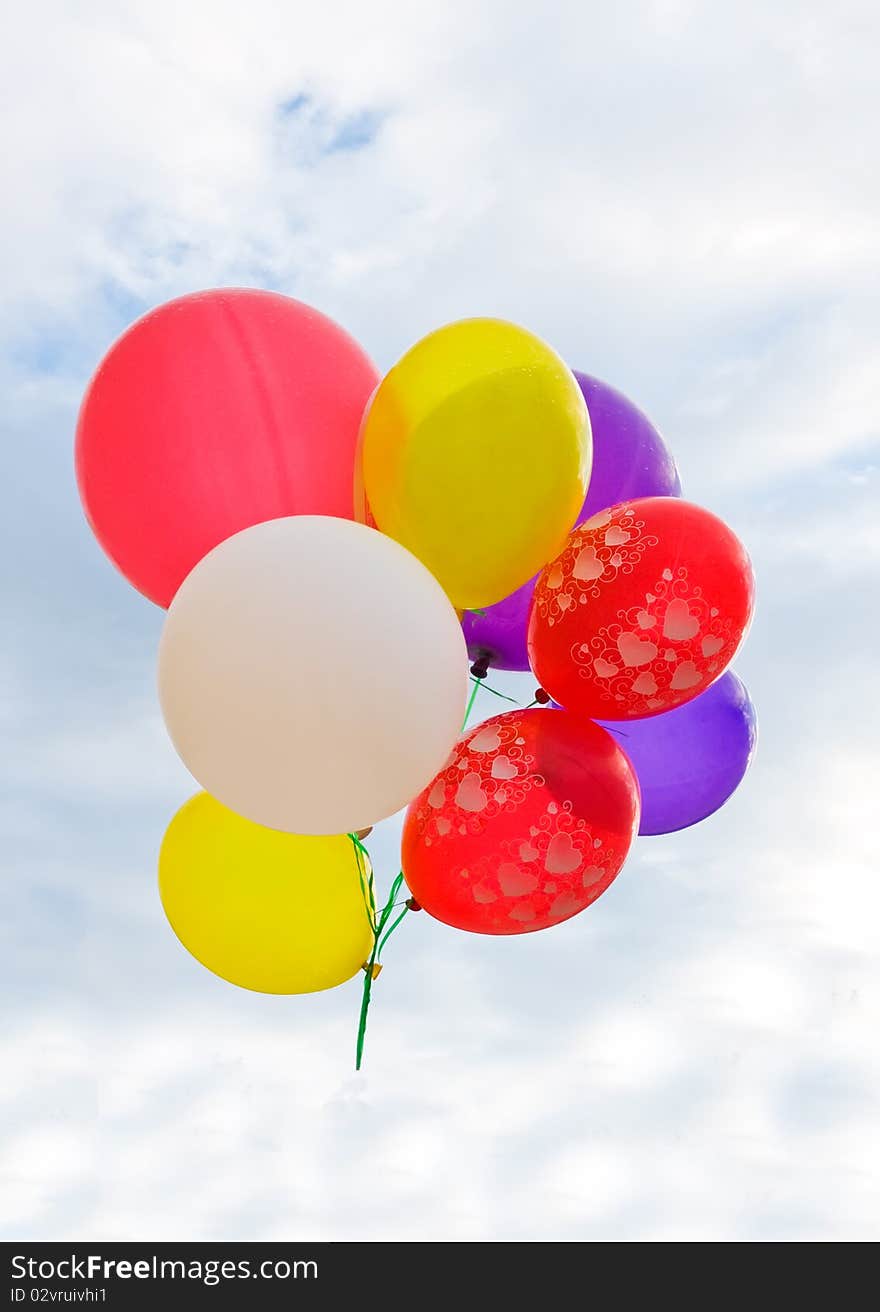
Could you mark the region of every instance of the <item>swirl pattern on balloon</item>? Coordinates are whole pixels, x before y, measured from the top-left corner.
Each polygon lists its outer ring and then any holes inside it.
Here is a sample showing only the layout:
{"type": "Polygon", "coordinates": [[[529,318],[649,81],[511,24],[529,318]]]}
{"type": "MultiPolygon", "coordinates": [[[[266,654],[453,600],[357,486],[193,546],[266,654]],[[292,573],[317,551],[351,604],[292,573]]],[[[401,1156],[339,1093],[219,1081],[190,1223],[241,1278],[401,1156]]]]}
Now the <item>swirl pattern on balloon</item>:
{"type": "Polygon", "coordinates": [[[751,614],[753,584],[748,559],[734,535],[714,516],[688,503],[665,498],[650,498],[605,510],[573,531],[563,552],[545,567],[538,581],[530,624],[530,645],[534,670],[544,686],[560,704],[606,719],[652,716],[688,701],[720,676],[734,658],[751,614]]]}
{"type": "Polygon", "coordinates": [[[584,605],[592,598],[598,598],[603,588],[614,583],[619,574],[628,575],[642,559],[647,548],[657,546],[658,538],[644,533],[645,523],[634,514],[629,505],[624,504],[613,510],[604,510],[574,529],[564,550],[539,577],[535,593],[535,606],[550,627],[562,620],[579,605],[584,605]]]}

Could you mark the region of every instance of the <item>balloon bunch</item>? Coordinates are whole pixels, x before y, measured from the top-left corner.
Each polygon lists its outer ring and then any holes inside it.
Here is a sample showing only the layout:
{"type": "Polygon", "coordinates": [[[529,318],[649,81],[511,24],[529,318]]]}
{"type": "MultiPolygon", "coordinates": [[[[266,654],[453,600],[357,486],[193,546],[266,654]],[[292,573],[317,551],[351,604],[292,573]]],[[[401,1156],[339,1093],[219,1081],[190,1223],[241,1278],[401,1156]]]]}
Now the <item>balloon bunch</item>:
{"type": "Polygon", "coordinates": [[[755,742],[754,708],[730,666],[751,618],[754,584],[745,550],[720,519],[682,499],[674,462],[648,419],[613,388],[571,370],[550,347],[521,327],[488,318],[454,323],[423,338],[382,378],[354,340],[324,315],[285,296],[253,290],[217,290],[181,297],[145,315],[112,346],[86,390],[77,430],[77,478],[86,513],[100,544],[129,581],[167,611],[159,649],[159,697],[171,740],[202,789],[174,816],[161,846],[158,881],[165,913],[183,945],[207,968],[238,986],[273,993],[305,993],[335,986],[364,971],[357,1058],[360,1067],[367,1011],[384,944],[409,910],[421,909],[457,928],[489,934],[527,933],[561,923],[594,902],[620,871],[636,833],[665,833],[695,823],[722,805],[745,773],[755,742]],[[534,671],[541,685],[533,702],[466,729],[475,694],[492,668],[534,671]],[[401,869],[380,909],[365,839],[372,825],[406,806],[401,869]]]}

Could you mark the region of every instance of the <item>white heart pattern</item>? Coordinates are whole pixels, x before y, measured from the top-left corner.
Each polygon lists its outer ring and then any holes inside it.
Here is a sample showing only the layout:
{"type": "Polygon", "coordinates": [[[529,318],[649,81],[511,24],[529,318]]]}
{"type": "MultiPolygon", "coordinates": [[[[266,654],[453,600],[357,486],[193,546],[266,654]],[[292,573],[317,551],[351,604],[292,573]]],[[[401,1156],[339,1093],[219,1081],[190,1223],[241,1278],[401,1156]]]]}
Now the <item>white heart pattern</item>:
{"type": "Polygon", "coordinates": [[[598,578],[603,574],[605,567],[602,561],[598,558],[594,546],[584,546],[575,560],[572,573],[575,579],[582,581],[592,581],[598,578]]]}
{"type": "Polygon", "coordinates": [[[474,752],[485,753],[495,751],[500,747],[501,741],[498,729],[492,725],[479,731],[468,745],[469,749],[474,752]]]}
{"type": "Polygon", "coordinates": [[[458,787],[455,798],[455,804],[463,810],[471,812],[478,812],[484,809],[488,802],[488,796],[481,786],[480,777],[476,772],[471,772],[463,777],[458,787]]]}
{"type": "Polygon", "coordinates": [[[670,687],[675,690],[684,690],[697,685],[701,680],[700,672],[693,661],[683,661],[676,669],[670,682],[670,687]]]}
{"type": "Polygon", "coordinates": [[[587,521],[580,526],[580,531],[585,532],[599,529],[610,523],[611,519],[611,512],[609,509],[598,512],[587,521]]]}
{"type": "Polygon", "coordinates": [[[663,630],[663,636],[674,641],[688,641],[698,633],[700,625],[697,617],[691,614],[687,601],[680,599],[674,599],[668,605],[664,619],[663,630]]]}
{"type": "Polygon", "coordinates": [[[613,525],[607,529],[604,538],[605,544],[609,546],[615,547],[623,545],[630,540],[630,533],[618,526],[613,525]]]}
{"type": "Polygon", "coordinates": [[[538,884],[538,880],[534,872],[522,870],[513,863],[504,863],[499,867],[498,878],[501,889],[504,895],[512,897],[522,896],[534,891],[538,884]]]}
{"type": "Polygon", "coordinates": [[[535,909],[527,903],[515,905],[509,913],[509,918],[520,922],[527,923],[535,919],[536,915],[535,909]]]}
{"type": "Polygon", "coordinates": [[[443,782],[438,780],[433,786],[427,798],[428,804],[435,809],[439,809],[444,805],[446,797],[446,788],[443,782]]]}
{"type": "Polygon", "coordinates": [[[578,869],[583,860],[583,856],[575,847],[568,833],[558,833],[552,838],[545,856],[544,865],[546,871],[551,874],[568,874],[578,869]]]}
{"type": "Polygon", "coordinates": [[[582,909],[583,901],[570,891],[564,891],[555,898],[548,910],[549,917],[555,918],[568,917],[575,914],[582,909]]]}
{"type": "Polygon", "coordinates": [[[641,639],[635,634],[630,632],[624,632],[617,638],[617,646],[625,665],[633,667],[649,664],[657,656],[657,648],[655,644],[641,639]]]}

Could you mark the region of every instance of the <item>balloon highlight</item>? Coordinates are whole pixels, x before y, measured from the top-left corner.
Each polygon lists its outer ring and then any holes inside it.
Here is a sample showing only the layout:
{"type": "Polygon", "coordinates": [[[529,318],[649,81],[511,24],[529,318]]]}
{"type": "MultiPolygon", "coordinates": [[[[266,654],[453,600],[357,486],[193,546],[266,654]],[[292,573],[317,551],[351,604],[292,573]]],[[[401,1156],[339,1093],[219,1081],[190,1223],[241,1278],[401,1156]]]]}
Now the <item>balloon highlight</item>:
{"type": "Polygon", "coordinates": [[[319,514],[353,518],[352,471],[359,427],[366,403],[379,378],[374,366],[355,340],[325,315],[289,297],[259,290],[219,289],[187,295],[158,307],[136,322],[109,350],[89,384],[80,411],[76,440],[76,471],[83,506],[99,543],[126,578],[152,601],[167,608],[186,575],[211,549],[240,530],[265,520],[296,514],[319,514]]]}
{"type": "Polygon", "coordinates": [[[591,450],[589,419],[583,397],[569,368],[550,347],[525,329],[497,319],[471,319],[440,328],[413,346],[382,380],[367,409],[362,434],[363,491],[378,528],[411,550],[436,576],[457,608],[481,607],[500,600],[525,581],[560,548],[582,505],[590,474],[591,450]]]}

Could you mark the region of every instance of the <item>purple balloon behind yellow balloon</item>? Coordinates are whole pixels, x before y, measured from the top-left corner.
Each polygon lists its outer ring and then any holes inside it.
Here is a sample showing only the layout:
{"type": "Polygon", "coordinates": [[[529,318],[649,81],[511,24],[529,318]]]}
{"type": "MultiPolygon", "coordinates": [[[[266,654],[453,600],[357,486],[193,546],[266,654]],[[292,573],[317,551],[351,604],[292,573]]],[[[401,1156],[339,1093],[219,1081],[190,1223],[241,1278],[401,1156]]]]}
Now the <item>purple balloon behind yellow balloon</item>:
{"type": "MultiPolygon", "coordinates": [[[[593,437],[593,465],[589,489],[576,523],[581,523],[599,511],[626,499],[649,496],[680,496],[681,488],[675,463],[660,434],[641,410],[614,388],[590,376],[574,371],[589,410],[593,437]]],[[[491,668],[524,671],[529,669],[526,640],[528,614],[535,583],[534,577],[505,599],[479,612],[466,612],[462,623],[471,659],[487,658],[491,668]]]]}

